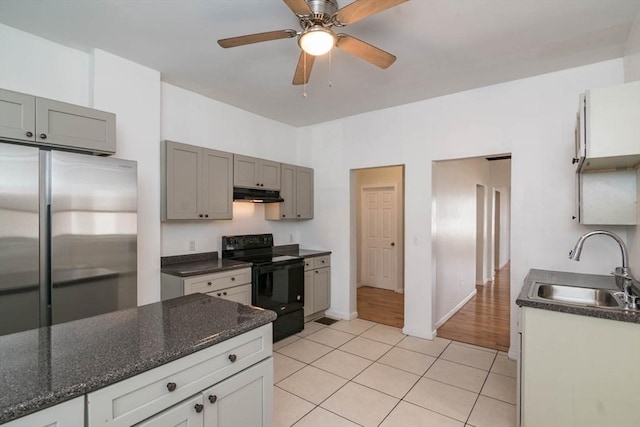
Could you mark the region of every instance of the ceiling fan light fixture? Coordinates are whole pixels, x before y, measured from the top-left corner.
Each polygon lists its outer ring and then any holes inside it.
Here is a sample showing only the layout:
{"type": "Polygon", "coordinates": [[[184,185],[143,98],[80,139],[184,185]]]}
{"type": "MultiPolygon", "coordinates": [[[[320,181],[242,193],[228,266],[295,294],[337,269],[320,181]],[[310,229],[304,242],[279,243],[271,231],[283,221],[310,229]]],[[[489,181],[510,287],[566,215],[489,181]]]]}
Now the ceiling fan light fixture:
{"type": "Polygon", "coordinates": [[[298,42],[301,49],[310,55],[317,56],[323,55],[330,51],[334,46],[336,42],[336,37],[332,31],[319,25],[314,25],[314,26],[304,31],[300,36],[298,42]]]}

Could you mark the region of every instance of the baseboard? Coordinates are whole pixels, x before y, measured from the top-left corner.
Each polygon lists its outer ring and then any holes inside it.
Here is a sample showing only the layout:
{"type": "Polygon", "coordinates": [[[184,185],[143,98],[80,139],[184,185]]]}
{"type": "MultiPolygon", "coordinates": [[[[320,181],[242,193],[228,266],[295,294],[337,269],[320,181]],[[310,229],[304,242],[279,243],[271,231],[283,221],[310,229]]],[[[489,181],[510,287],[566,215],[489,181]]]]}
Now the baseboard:
{"type": "Polygon", "coordinates": [[[435,328],[437,329],[441,326],[448,320],[457,312],[472,298],[476,295],[477,291],[476,289],[472,289],[474,290],[458,304],[448,313],[440,320],[436,323],[435,328]]]}
{"type": "Polygon", "coordinates": [[[399,288],[401,289],[397,289],[395,292],[400,294],[404,294],[404,288],[399,288]]]}
{"type": "Polygon", "coordinates": [[[357,316],[357,312],[350,313],[340,312],[332,310],[326,310],[325,312],[325,316],[328,317],[336,319],[347,320],[352,320],[356,318],[357,316]]]}

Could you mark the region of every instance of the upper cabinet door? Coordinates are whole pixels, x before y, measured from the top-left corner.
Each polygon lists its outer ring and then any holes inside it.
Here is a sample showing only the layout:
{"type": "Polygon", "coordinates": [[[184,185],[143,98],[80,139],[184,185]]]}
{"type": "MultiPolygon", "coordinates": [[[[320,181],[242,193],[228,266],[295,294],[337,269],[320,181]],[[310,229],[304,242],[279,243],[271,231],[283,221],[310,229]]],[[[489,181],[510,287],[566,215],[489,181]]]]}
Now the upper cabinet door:
{"type": "Polygon", "coordinates": [[[259,173],[260,188],[264,189],[273,190],[281,190],[281,169],[280,171],[281,164],[276,162],[260,159],[259,166],[260,164],[259,173]]]}
{"type": "Polygon", "coordinates": [[[258,175],[259,159],[240,155],[234,155],[234,168],[233,172],[234,180],[234,186],[248,188],[261,188],[258,175]]]}
{"type": "Polygon", "coordinates": [[[0,138],[35,141],[35,97],[30,95],[23,94],[11,91],[0,89],[0,138]]]}
{"type": "Polygon", "coordinates": [[[163,179],[165,187],[161,193],[165,198],[163,205],[163,219],[199,219],[204,217],[201,199],[202,191],[199,185],[201,177],[202,161],[202,148],[170,141],[164,141],[163,154],[165,158],[162,166],[164,167],[163,179]]]}
{"type": "Polygon", "coordinates": [[[297,167],[296,172],[296,217],[299,219],[312,219],[314,214],[314,172],[312,168],[297,167]]]}
{"type": "Polygon", "coordinates": [[[210,219],[232,219],[233,183],[233,155],[230,153],[207,149],[203,149],[203,177],[202,181],[204,194],[202,200],[206,205],[204,209],[205,214],[210,219]]]}
{"type": "Polygon", "coordinates": [[[116,149],[116,135],[115,114],[42,98],[36,98],[36,141],[40,143],[57,146],[78,148],[101,154],[114,154],[116,149]]]}

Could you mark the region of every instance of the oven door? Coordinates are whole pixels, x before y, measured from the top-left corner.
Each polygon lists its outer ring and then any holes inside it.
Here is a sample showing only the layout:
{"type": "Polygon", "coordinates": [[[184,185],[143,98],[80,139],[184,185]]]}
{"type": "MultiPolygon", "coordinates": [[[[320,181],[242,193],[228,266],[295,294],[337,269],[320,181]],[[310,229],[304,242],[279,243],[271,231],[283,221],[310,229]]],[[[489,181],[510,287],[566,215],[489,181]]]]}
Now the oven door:
{"type": "Polygon", "coordinates": [[[253,305],[273,310],[277,312],[284,306],[288,306],[287,311],[297,308],[302,308],[304,303],[304,263],[301,258],[299,261],[284,264],[278,263],[267,265],[260,265],[254,266],[253,272],[252,301],[253,305]]]}

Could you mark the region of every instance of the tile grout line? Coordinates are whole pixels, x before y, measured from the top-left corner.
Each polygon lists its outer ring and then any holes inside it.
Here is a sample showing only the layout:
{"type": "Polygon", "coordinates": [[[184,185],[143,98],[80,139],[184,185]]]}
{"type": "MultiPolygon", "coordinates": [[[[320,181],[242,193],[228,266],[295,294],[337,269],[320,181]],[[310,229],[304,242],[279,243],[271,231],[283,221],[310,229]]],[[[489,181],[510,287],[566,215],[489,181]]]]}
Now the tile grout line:
{"type": "MultiPolygon", "coordinates": [[[[478,401],[484,387],[488,379],[491,372],[490,370],[489,371],[479,391],[468,415],[465,422],[464,421],[465,427],[469,422],[469,420],[478,401]]],[[[496,353],[489,369],[493,367],[497,358],[497,353],[496,353]]]]}

